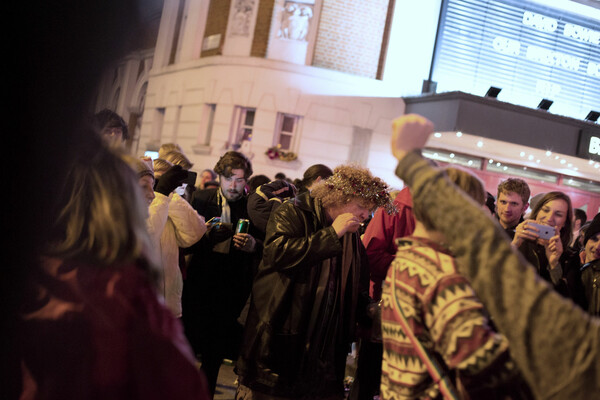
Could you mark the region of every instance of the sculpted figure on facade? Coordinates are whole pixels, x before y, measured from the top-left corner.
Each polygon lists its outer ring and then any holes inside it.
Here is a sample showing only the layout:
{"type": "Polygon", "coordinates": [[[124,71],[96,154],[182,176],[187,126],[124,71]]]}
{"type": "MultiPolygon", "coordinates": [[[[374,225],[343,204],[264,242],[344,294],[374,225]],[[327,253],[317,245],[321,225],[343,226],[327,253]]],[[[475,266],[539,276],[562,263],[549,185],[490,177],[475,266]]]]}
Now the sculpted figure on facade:
{"type": "Polygon", "coordinates": [[[307,36],[313,14],[313,10],[312,5],[302,3],[290,2],[286,2],[282,14],[281,25],[278,33],[278,37],[288,39],[302,41],[307,41],[307,36]]]}
{"type": "Polygon", "coordinates": [[[249,36],[250,32],[250,23],[254,8],[255,4],[255,0],[236,0],[233,5],[233,15],[231,20],[232,26],[230,33],[231,36],[249,36]]]}

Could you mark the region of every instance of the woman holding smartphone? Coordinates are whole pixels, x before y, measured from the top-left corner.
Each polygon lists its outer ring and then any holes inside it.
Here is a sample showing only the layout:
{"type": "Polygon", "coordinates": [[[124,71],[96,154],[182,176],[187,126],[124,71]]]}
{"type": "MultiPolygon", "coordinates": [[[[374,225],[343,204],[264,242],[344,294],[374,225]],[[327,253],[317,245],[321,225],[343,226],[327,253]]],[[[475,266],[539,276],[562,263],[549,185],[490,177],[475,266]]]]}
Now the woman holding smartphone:
{"type": "Polygon", "coordinates": [[[512,243],[537,270],[539,275],[554,286],[556,290],[564,296],[572,298],[575,302],[585,308],[585,303],[581,286],[580,271],[580,263],[578,255],[570,250],[569,246],[572,236],[572,226],[573,210],[571,201],[568,195],[559,191],[554,191],[546,194],[538,201],[531,213],[531,219],[525,220],[516,227],[514,239],[512,243]],[[554,228],[555,234],[548,239],[542,237],[543,226],[549,226],[554,228]]]}

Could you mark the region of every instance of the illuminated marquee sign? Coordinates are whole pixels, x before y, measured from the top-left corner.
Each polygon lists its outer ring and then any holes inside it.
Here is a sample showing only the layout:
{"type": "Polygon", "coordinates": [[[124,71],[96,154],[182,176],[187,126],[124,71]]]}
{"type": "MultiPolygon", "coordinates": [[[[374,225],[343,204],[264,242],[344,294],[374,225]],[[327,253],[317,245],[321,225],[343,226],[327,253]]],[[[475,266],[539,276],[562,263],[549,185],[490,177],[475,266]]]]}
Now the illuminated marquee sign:
{"type": "Polygon", "coordinates": [[[596,129],[593,133],[591,130],[586,129],[581,131],[579,141],[577,156],[584,158],[592,159],[600,162],[600,130],[596,129]]]}
{"type": "Polygon", "coordinates": [[[441,21],[434,61],[433,80],[437,82],[438,92],[459,90],[482,96],[490,86],[502,88],[500,100],[535,108],[542,98],[554,100],[551,112],[581,119],[592,109],[597,109],[600,102],[600,22],[583,16],[569,13],[524,0],[444,0],[441,21]]]}
{"type": "Polygon", "coordinates": [[[596,155],[600,155],[600,137],[592,136],[590,139],[589,147],[588,148],[588,153],[596,155]]]}

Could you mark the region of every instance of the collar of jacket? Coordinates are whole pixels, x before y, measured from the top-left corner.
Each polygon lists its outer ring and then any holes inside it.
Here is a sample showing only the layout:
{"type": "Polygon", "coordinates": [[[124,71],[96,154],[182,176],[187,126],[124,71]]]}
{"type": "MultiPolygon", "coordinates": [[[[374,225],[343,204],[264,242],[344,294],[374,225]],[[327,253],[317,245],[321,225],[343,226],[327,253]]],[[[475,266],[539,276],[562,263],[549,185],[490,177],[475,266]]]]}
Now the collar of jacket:
{"type": "Polygon", "coordinates": [[[593,260],[583,265],[580,270],[582,272],[586,269],[590,267],[595,270],[596,270],[600,271],[600,259],[595,259],[597,260],[593,260]]]}
{"type": "Polygon", "coordinates": [[[323,226],[328,226],[332,224],[327,221],[324,208],[322,206],[321,201],[310,196],[310,192],[307,191],[298,195],[293,199],[294,205],[302,210],[310,213],[314,213],[315,217],[319,224],[323,226]]]}

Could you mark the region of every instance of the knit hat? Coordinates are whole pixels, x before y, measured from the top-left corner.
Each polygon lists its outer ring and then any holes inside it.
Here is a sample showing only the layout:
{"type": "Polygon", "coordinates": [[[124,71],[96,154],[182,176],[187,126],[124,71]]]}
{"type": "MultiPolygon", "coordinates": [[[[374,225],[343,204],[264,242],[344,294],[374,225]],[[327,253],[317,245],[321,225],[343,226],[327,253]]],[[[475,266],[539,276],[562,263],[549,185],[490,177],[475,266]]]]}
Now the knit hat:
{"type": "Polygon", "coordinates": [[[141,178],[147,175],[151,176],[154,180],[154,175],[153,162],[150,157],[143,157],[137,158],[127,154],[124,154],[120,157],[138,174],[138,178],[141,178]]]}
{"type": "Polygon", "coordinates": [[[600,233],[600,213],[597,213],[592,222],[587,228],[585,232],[584,241],[583,243],[585,247],[588,240],[593,237],[599,233],[600,233]]]}

